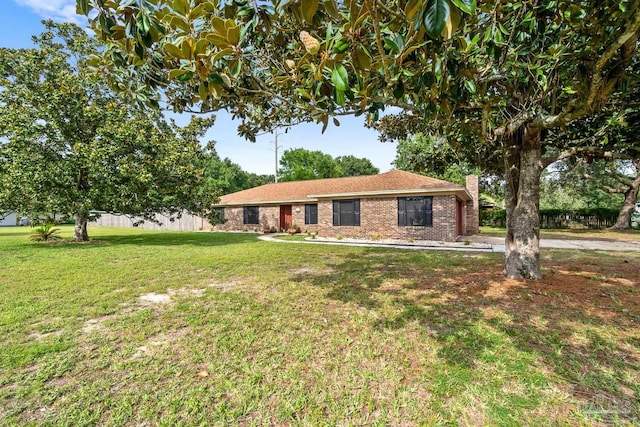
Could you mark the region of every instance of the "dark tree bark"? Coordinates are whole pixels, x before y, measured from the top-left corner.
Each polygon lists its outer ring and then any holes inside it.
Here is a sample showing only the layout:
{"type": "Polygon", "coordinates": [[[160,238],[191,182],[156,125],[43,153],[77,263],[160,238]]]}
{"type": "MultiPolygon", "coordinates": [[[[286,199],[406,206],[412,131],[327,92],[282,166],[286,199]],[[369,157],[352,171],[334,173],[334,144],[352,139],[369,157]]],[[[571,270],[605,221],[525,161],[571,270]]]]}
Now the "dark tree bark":
{"type": "Polygon", "coordinates": [[[77,242],[81,242],[88,241],[89,239],[87,231],[87,213],[83,210],[79,210],[76,216],[75,221],[74,234],[73,241],[77,242]]]}
{"type": "Polygon", "coordinates": [[[543,168],[541,155],[540,128],[530,125],[525,125],[504,138],[505,151],[504,155],[506,176],[506,189],[505,193],[507,217],[507,226],[505,244],[505,260],[504,275],[509,278],[522,279],[542,279],[539,264],[539,218],[540,176],[543,168]]]}
{"type": "Polygon", "coordinates": [[[631,217],[634,211],[638,199],[638,195],[640,187],[640,159],[633,161],[636,171],[636,177],[631,182],[627,182],[627,187],[624,193],[624,201],[617,218],[616,224],[611,227],[611,229],[626,230],[631,229],[631,217]]]}

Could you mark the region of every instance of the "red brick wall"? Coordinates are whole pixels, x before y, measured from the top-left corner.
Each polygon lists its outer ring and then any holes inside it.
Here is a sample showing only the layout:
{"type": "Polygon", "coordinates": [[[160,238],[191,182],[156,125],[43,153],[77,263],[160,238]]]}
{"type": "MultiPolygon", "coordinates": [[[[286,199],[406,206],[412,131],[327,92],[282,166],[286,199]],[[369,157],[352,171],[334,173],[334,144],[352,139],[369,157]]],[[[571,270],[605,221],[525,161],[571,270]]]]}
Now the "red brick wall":
{"type": "Polygon", "coordinates": [[[465,229],[467,235],[477,234],[479,231],[479,177],[476,175],[471,175],[466,177],[466,187],[472,198],[472,200],[467,202],[466,207],[466,225],[465,229]]]}
{"type": "Polygon", "coordinates": [[[433,196],[433,227],[413,226],[398,226],[398,202],[396,197],[388,198],[360,198],[361,220],[361,226],[333,226],[333,205],[331,200],[319,202],[319,236],[337,237],[386,238],[424,240],[455,241],[456,235],[456,207],[455,196],[433,196]]]}
{"type": "MultiPolygon", "coordinates": [[[[243,207],[226,207],[224,212],[226,221],[224,224],[218,224],[213,228],[217,230],[232,230],[239,231],[247,229],[249,231],[257,231],[261,232],[266,228],[275,227],[280,233],[280,205],[274,206],[260,206],[259,211],[260,225],[247,225],[243,224],[243,207]]],[[[305,209],[304,204],[292,204],[292,223],[300,227],[301,231],[317,232],[317,225],[305,225],[305,209]]]]}
{"type": "MultiPolygon", "coordinates": [[[[457,236],[456,229],[456,199],[454,195],[433,196],[433,226],[429,227],[417,226],[398,226],[397,210],[398,204],[396,197],[384,198],[361,198],[361,226],[333,226],[333,207],[332,200],[322,200],[318,202],[318,225],[304,225],[304,204],[292,204],[293,221],[302,231],[317,232],[320,236],[333,237],[354,237],[374,239],[383,238],[446,241],[455,241],[457,236]]],[[[260,219],[260,225],[243,225],[243,207],[225,208],[226,223],[214,227],[219,230],[240,230],[261,231],[266,227],[275,226],[279,231],[279,206],[261,206],[259,211],[260,219]]]]}

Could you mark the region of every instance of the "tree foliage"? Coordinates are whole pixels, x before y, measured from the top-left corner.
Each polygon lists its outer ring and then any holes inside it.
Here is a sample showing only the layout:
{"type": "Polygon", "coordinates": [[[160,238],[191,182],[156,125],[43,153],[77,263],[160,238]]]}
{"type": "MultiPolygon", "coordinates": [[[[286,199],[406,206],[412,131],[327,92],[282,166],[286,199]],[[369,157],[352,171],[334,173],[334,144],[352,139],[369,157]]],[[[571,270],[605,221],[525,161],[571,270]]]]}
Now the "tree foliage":
{"type": "Polygon", "coordinates": [[[394,164],[396,168],[464,185],[466,176],[472,174],[481,174],[480,169],[474,165],[480,162],[468,162],[463,154],[452,147],[445,138],[418,133],[398,142],[394,164]]]}
{"type": "Polygon", "coordinates": [[[244,171],[238,164],[232,162],[229,158],[221,159],[215,150],[213,144],[210,144],[206,156],[204,171],[205,181],[205,188],[214,193],[223,195],[266,184],[271,183],[275,180],[273,175],[260,175],[244,171]]]}
{"type": "Polygon", "coordinates": [[[375,175],[380,172],[378,168],[373,165],[369,159],[365,158],[361,158],[351,155],[344,156],[339,156],[334,159],[342,171],[342,176],[352,176],[375,175]]]}
{"type": "Polygon", "coordinates": [[[447,134],[450,144],[485,145],[504,158],[508,217],[505,274],[510,277],[539,278],[539,178],[544,165],[554,160],[544,156],[561,147],[549,145],[544,137],[550,129],[561,128],[601,110],[619,83],[623,82],[636,51],[640,12],[637,0],[608,0],[593,2],[525,0],[500,2],[449,0],[382,2],[375,0],[264,2],[165,0],[123,3],[78,0],[79,9],[86,14],[95,8],[94,29],[109,43],[97,67],[112,74],[117,86],[140,97],[166,97],[176,109],[196,108],[203,111],[225,108],[244,121],[239,133],[253,139],[258,130],[301,121],[315,121],[328,127],[331,118],[346,114],[366,115],[370,123],[376,122],[385,106],[392,105],[403,109],[402,123],[414,123],[421,131],[433,125],[447,134]]]}
{"type": "Polygon", "coordinates": [[[0,205],[31,217],[35,221],[55,216],[76,217],[76,240],[87,240],[86,223],[98,210],[140,216],[151,220],[156,212],[174,216],[185,210],[197,214],[207,215],[216,198],[202,190],[202,151],[198,141],[212,124],[214,119],[194,119],[183,129],[164,119],[158,111],[145,111],[137,108],[119,93],[114,93],[102,78],[87,68],[86,61],[90,55],[98,52],[96,43],[75,25],[46,23],[47,30],[35,39],[36,47],[32,49],[0,49],[0,205]]]}
{"type": "Polygon", "coordinates": [[[573,158],[554,164],[553,169],[543,173],[541,181],[541,209],[561,209],[573,211],[583,209],[592,209],[596,208],[613,209],[619,208],[622,201],[620,196],[609,191],[616,183],[608,171],[610,166],[606,160],[598,159],[588,162],[578,158],[573,158]]]}
{"type": "Polygon", "coordinates": [[[379,171],[368,159],[355,157],[350,155],[346,156],[340,156],[334,159],[331,155],[323,153],[320,151],[312,151],[301,148],[285,150],[280,160],[279,180],[284,181],[309,180],[312,179],[367,175],[377,174],[379,171]]]}

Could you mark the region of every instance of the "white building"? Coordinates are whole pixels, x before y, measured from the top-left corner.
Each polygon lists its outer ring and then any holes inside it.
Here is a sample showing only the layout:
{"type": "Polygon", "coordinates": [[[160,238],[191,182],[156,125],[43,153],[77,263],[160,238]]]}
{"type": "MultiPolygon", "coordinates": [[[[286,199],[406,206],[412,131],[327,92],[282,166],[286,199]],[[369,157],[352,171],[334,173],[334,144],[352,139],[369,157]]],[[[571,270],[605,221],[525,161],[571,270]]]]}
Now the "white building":
{"type": "Polygon", "coordinates": [[[16,213],[12,212],[7,212],[5,213],[0,213],[0,226],[15,226],[17,225],[17,221],[18,219],[16,213]]]}

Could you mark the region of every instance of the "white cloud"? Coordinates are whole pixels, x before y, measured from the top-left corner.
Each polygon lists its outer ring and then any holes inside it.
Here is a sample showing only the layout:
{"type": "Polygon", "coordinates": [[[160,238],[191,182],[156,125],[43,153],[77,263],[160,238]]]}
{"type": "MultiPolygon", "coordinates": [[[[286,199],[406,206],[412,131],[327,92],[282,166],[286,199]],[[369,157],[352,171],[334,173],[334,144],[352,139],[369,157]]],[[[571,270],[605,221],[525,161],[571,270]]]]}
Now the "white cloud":
{"type": "Polygon", "coordinates": [[[75,0],[14,0],[17,4],[31,9],[44,18],[51,19],[55,21],[70,22],[85,26],[87,22],[87,17],[76,15],[76,7],[75,0]]]}

